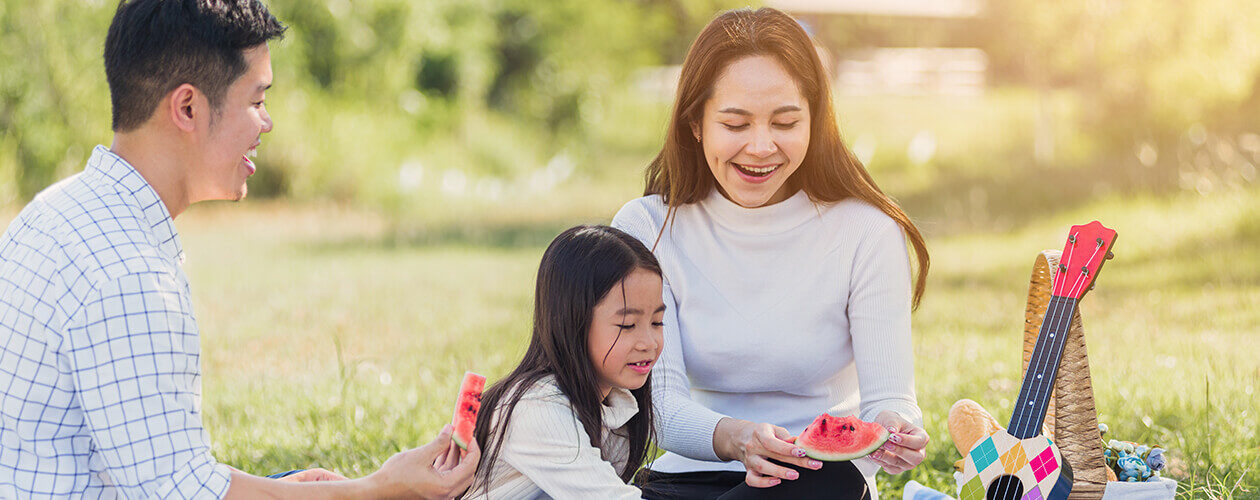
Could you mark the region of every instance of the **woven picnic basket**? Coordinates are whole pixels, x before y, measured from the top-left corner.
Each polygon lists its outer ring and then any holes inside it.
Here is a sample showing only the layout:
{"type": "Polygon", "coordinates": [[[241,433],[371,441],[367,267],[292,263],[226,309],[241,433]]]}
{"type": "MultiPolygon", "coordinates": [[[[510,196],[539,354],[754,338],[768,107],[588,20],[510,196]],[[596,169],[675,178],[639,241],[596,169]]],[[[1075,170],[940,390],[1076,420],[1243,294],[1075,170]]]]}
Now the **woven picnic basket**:
{"type": "MultiPolygon", "coordinates": [[[[1047,413],[1046,426],[1052,430],[1056,444],[1071,467],[1073,474],[1073,488],[1069,499],[1101,499],[1107,483],[1106,465],[1103,456],[1103,444],[1098,426],[1085,339],[1079,310],[1072,320],[1047,413]]],[[[1053,269],[1057,268],[1061,252],[1057,250],[1045,250],[1036,257],[1030,283],[1026,311],[1023,350],[1023,368],[1026,372],[1052,292],[1053,269]]]]}

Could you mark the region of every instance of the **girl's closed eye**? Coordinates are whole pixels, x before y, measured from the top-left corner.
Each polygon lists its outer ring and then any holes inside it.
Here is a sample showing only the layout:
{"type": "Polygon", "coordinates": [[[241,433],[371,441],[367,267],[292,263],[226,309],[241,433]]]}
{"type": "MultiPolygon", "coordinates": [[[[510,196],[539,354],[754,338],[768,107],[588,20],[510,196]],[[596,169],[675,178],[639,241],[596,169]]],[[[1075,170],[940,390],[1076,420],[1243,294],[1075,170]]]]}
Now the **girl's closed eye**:
{"type": "Polygon", "coordinates": [[[732,131],[740,131],[744,130],[748,128],[749,124],[746,123],[740,124],[722,123],[723,126],[732,131]]]}

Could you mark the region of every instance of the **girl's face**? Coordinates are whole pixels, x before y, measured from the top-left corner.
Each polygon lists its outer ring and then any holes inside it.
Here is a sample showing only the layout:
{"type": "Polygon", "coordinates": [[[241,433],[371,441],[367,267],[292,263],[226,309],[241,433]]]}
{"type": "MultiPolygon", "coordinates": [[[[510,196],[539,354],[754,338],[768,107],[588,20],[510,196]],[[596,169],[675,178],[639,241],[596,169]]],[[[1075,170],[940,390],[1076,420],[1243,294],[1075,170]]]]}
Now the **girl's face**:
{"type": "Polygon", "coordinates": [[[665,308],[662,299],[662,279],[658,274],[637,267],[619,284],[613,287],[594,308],[588,339],[588,354],[597,374],[602,400],[614,387],[632,390],[643,386],[663,346],[663,319],[665,308]]]}
{"type": "Polygon", "coordinates": [[[711,97],[706,101],[701,122],[692,124],[692,131],[701,143],[709,168],[725,196],[743,207],[754,208],[781,202],[792,195],[785,187],[786,181],[800,165],[808,148],[810,137],[810,109],[795,80],[776,59],[769,56],[747,56],[729,64],[715,82],[711,97]]]}

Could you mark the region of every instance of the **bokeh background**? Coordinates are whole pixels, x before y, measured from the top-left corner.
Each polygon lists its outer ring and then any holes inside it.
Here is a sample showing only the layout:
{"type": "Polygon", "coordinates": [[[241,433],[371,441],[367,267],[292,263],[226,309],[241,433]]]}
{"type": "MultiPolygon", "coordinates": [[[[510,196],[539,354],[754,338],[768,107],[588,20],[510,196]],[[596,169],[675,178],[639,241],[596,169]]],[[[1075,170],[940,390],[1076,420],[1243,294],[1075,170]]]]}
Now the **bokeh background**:
{"type": "MultiPolygon", "coordinates": [[[[277,128],[264,139],[247,202],[198,204],[178,219],[203,335],[206,417],[219,459],[256,474],[316,465],[354,476],[369,473],[393,451],[427,442],[448,418],[462,371],[475,370],[496,379],[519,359],[529,333],[533,274],[545,243],[575,222],[606,222],[624,202],[642,194],[642,170],[660,145],[680,61],[693,37],[720,10],[748,4],[724,0],[269,0],[268,5],[291,30],[271,47],[276,79],[267,101],[277,128]]],[[[1023,305],[1033,258],[1041,249],[1060,248],[1068,226],[1097,219],[1119,231],[1116,256],[1082,306],[1100,415],[1115,438],[1165,446],[1174,460],[1167,471],[1187,497],[1260,497],[1257,387],[1260,383],[1260,178],[1260,21],[1250,0],[1149,1],[1135,0],[771,0],[810,29],[831,71],[842,135],[884,189],[901,202],[927,236],[933,259],[927,296],[914,318],[918,394],[932,440],[926,462],[912,473],[881,478],[884,495],[898,495],[907,478],[949,491],[955,452],[944,425],[948,407],[959,398],[975,398],[1005,421],[1018,391],[1023,305]]],[[[93,144],[110,144],[108,92],[100,56],[113,0],[0,0],[0,223],[46,186],[80,170],[93,144]]]]}

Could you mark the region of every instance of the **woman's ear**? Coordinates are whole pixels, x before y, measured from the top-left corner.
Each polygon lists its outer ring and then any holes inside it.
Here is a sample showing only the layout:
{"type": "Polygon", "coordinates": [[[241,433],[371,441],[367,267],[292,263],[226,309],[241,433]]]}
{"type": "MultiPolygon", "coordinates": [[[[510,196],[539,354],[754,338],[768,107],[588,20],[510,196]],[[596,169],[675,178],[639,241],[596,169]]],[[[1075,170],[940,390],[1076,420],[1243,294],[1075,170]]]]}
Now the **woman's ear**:
{"type": "Polygon", "coordinates": [[[690,127],[692,131],[694,137],[697,142],[701,142],[701,127],[699,123],[694,121],[690,123],[690,127]]]}

